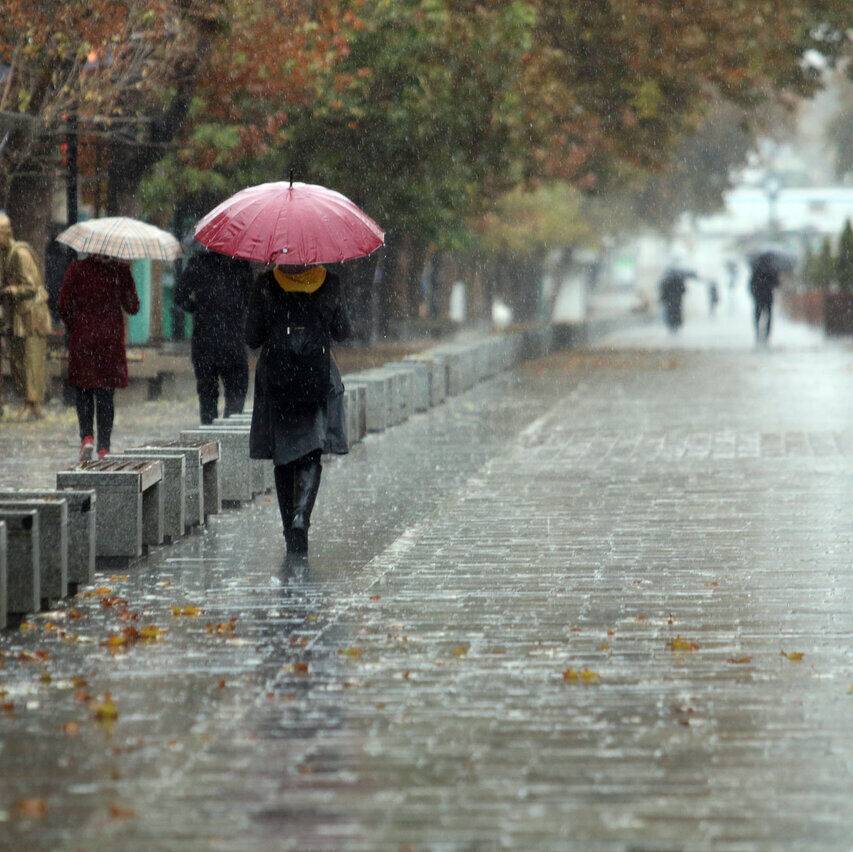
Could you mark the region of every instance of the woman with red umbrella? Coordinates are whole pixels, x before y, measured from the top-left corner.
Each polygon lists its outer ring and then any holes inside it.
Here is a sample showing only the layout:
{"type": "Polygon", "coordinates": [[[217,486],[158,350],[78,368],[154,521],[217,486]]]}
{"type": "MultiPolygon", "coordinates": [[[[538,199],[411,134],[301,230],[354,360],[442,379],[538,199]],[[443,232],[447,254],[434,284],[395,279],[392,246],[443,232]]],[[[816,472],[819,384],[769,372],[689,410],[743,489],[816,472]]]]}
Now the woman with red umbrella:
{"type": "Polygon", "coordinates": [[[278,501],[288,553],[305,556],[308,551],[308,531],[320,484],[322,453],[345,454],[348,450],[344,427],[343,384],[330,350],[332,341],[341,341],[351,334],[339,279],[325,265],[368,255],[383,244],[383,230],[346,197],[323,187],[291,182],[269,183],[243,190],[214,209],[197,225],[196,239],[214,251],[267,264],[271,268],[259,277],[250,299],[246,330],[248,346],[261,349],[255,374],[254,401],[250,440],[250,458],[273,460],[278,501]]]}

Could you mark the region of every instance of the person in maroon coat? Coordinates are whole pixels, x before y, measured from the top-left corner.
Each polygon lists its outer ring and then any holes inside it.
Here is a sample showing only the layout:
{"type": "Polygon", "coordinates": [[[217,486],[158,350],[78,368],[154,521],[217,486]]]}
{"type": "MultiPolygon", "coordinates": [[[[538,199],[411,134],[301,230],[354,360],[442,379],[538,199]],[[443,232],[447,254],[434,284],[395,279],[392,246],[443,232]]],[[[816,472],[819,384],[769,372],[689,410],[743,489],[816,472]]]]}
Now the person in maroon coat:
{"type": "Polygon", "coordinates": [[[137,314],[140,304],[128,262],[93,255],[69,265],[65,273],[59,295],[58,310],[68,333],[68,381],[75,389],[81,442],[80,461],[91,460],[94,449],[94,418],[97,410],[97,449],[99,459],[109,452],[114,416],[114,389],[128,387],[124,313],[137,314]]]}

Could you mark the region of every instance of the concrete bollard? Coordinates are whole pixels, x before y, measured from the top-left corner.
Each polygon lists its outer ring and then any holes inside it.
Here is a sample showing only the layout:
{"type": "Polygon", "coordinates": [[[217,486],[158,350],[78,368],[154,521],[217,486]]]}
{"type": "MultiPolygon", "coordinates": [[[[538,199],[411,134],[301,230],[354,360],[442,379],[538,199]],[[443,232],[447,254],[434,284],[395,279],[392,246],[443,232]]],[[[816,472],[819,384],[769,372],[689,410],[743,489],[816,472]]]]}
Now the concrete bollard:
{"type": "Polygon", "coordinates": [[[343,377],[345,385],[360,386],[365,389],[365,428],[368,433],[384,431],[389,425],[393,425],[389,418],[392,380],[390,376],[372,371],[364,371],[359,373],[349,374],[343,377]]]}
{"type": "Polygon", "coordinates": [[[0,508],[24,511],[34,510],[38,513],[40,550],[39,560],[40,594],[44,600],[58,600],[68,595],[68,505],[62,498],[49,500],[0,497],[0,508]]]}
{"type": "Polygon", "coordinates": [[[221,499],[219,477],[219,445],[216,441],[197,439],[199,440],[154,442],[142,447],[133,448],[133,452],[139,451],[151,456],[183,454],[185,459],[185,511],[187,526],[192,527],[204,525],[208,515],[216,514],[221,511],[221,499]]]}
{"type": "Polygon", "coordinates": [[[390,362],[379,368],[384,372],[389,373],[393,376],[396,386],[395,399],[398,409],[397,422],[403,422],[411,417],[415,412],[415,369],[410,365],[390,362]]]}
{"type": "MultiPolygon", "coordinates": [[[[253,471],[253,490],[255,494],[271,492],[275,488],[274,475],[274,460],[249,458],[253,471]]],[[[228,418],[218,418],[213,421],[212,427],[217,428],[236,429],[244,432],[250,436],[251,430],[251,419],[243,419],[246,415],[233,415],[228,418]]],[[[211,427],[201,426],[202,430],[211,427]]]]}
{"type": "Polygon", "coordinates": [[[144,547],[162,544],[164,535],[163,531],[164,491],[162,484],[163,473],[161,464],[158,460],[134,459],[129,457],[118,460],[93,461],[57,474],[57,489],[92,490],[97,491],[96,540],[96,560],[105,567],[126,567],[142,555],[144,547]]]}
{"type": "Polygon", "coordinates": [[[186,464],[184,454],[178,453],[173,455],[153,454],[131,449],[121,454],[109,455],[105,458],[119,460],[128,457],[157,461],[162,465],[163,473],[162,486],[164,493],[163,530],[165,542],[170,544],[185,534],[186,528],[186,464]]]}
{"type": "Polygon", "coordinates": [[[0,509],[0,521],[4,522],[6,529],[6,579],[7,583],[6,606],[6,613],[15,614],[24,614],[39,611],[41,604],[41,591],[39,565],[40,559],[38,510],[29,510],[0,509]]]}
{"type": "Polygon", "coordinates": [[[252,467],[249,463],[249,431],[216,427],[204,427],[198,429],[181,431],[179,441],[198,441],[217,442],[219,446],[219,483],[221,502],[236,505],[252,500],[253,495],[253,485],[255,478],[252,467]]]}
{"type": "Polygon", "coordinates": [[[0,630],[5,629],[7,625],[8,602],[7,597],[7,542],[6,525],[4,521],[0,521],[0,630]]]}
{"type": "Polygon", "coordinates": [[[89,585],[94,582],[96,551],[95,529],[97,496],[94,491],[54,490],[0,490],[0,500],[61,500],[67,503],[67,543],[68,547],[67,568],[67,577],[70,593],[74,592],[77,585],[89,585]]]}

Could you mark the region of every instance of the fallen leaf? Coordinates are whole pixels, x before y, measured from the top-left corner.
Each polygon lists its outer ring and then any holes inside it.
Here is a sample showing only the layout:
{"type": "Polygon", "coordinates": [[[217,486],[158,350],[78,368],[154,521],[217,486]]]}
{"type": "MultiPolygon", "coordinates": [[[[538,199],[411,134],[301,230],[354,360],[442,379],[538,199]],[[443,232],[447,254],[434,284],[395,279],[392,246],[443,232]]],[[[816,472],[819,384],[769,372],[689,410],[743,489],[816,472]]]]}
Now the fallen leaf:
{"type": "Polygon", "coordinates": [[[216,623],[209,623],[205,624],[205,629],[209,634],[224,635],[228,635],[236,633],[237,616],[230,618],[228,622],[216,623]]]}
{"type": "Polygon", "coordinates": [[[74,696],[75,700],[81,703],[87,703],[92,700],[92,696],[87,690],[83,689],[79,689],[75,691],[74,696]]]}
{"type": "Polygon", "coordinates": [[[37,629],[36,625],[32,622],[26,621],[22,621],[19,626],[19,630],[24,633],[33,631],[37,629]]]}
{"type": "Polygon", "coordinates": [[[717,588],[720,586],[720,582],[718,580],[715,580],[711,581],[706,581],[703,585],[707,588],[717,588]]]}
{"type": "Polygon", "coordinates": [[[40,682],[47,684],[50,684],[52,681],[52,675],[48,672],[43,672],[39,678],[40,682]]]}
{"type": "Polygon", "coordinates": [[[291,671],[296,674],[300,674],[304,675],[309,673],[309,664],[305,662],[301,661],[296,661],[291,666],[291,671]]]}
{"type": "Polygon", "coordinates": [[[648,621],[649,617],[648,614],[644,613],[640,613],[634,618],[638,622],[643,622],[648,621]]]}
{"type": "Polygon", "coordinates": [[[600,677],[598,673],[586,667],[581,668],[580,670],[571,667],[563,670],[563,679],[564,683],[571,683],[594,684],[600,682],[600,677]]]}
{"type": "Polygon", "coordinates": [[[74,721],[69,721],[62,725],[62,730],[67,736],[74,737],[78,735],[80,731],[80,727],[78,722],[74,721]]]}
{"type": "Polygon", "coordinates": [[[377,594],[375,594],[370,596],[370,600],[373,602],[377,602],[381,600],[381,596],[377,594]]]}
{"type": "Polygon", "coordinates": [[[86,678],[78,675],[71,678],[72,687],[73,686],[78,689],[82,689],[88,685],[88,682],[86,678]]]}
{"type": "Polygon", "coordinates": [[[113,701],[110,693],[105,693],[103,700],[92,707],[92,712],[96,720],[100,722],[110,722],[115,721],[119,716],[117,707],[113,701]]]}
{"type": "Polygon", "coordinates": [[[596,647],[599,652],[609,653],[611,649],[610,643],[603,641],[596,647]]]}
{"type": "Polygon", "coordinates": [[[457,658],[465,657],[467,654],[470,646],[467,644],[460,644],[453,647],[451,651],[452,655],[457,658]]]}
{"type": "Polygon", "coordinates": [[[130,819],[136,817],[136,812],[132,809],[121,806],[113,803],[109,807],[109,813],[111,818],[116,820],[123,819],[130,819]]]}
{"type": "Polygon", "coordinates": [[[339,649],[338,653],[343,656],[353,659],[357,659],[361,658],[364,652],[363,648],[353,646],[342,649],[339,649]]]}
{"type": "Polygon", "coordinates": [[[9,701],[4,703],[0,704],[0,710],[7,714],[11,714],[14,712],[15,706],[14,702],[9,701]]]}
{"type": "Polygon", "coordinates": [[[667,644],[668,648],[673,651],[681,651],[692,652],[697,650],[701,647],[698,643],[685,639],[679,635],[674,639],[670,640],[667,644]]]}
{"type": "Polygon", "coordinates": [[[748,655],[742,655],[744,656],[731,657],[727,659],[727,662],[731,664],[747,664],[752,662],[752,657],[748,655]]]}
{"type": "Polygon", "coordinates": [[[785,652],[783,649],[779,654],[784,657],[790,661],[798,663],[803,661],[805,654],[804,652],[785,652]]]}
{"type": "Polygon", "coordinates": [[[166,629],[158,627],[155,625],[147,625],[139,628],[139,637],[141,641],[151,642],[158,641],[161,637],[167,633],[166,629]]]}
{"type": "Polygon", "coordinates": [[[183,606],[173,606],[171,610],[173,616],[178,617],[195,617],[201,614],[202,610],[200,607],[193,605],[187,605],[183,606]]]}
{"type": "Polygon", "coordinates": [[[85,617],[83,612],[75,608],[71,608],[73,609],[69,609],[67,615],[70,620],[79,620],[85,617]]]}
{"type": "Polygon", "coordinates": [[[116,574],[112,575],[108,578],[111,582],[122,582],[127,581],[131,578],[129,574],[116,574]]]}
{"type": "Polygon", "coordinates": [[[611,628],[607,630],[607,634],[609,638],[615,636],[616,630],[612,628],[611,628]]]}
{"type": "Polygon", "coordinates": [[[225,679],[220,679],[217,684],[217,685],[219,689],[223,689],[226,687],[226,683],[225,679]]]}
{"type": "Polygon", "coordinates": [[[45,800],[38,798],[27,799],[19,800],[15,805],[14,810],[17,817],[28,819],[39,819],[46,816],[48,808],[45,800]]]}
{"type": "Polygon", "coordinates": [[[93,592],[87,594],[87,596],[95,596],[99,597],[112,594],[112,589],[108,587],[104,586],[96,587],[93,592]]]}
{"type": "Polygon", "coordinates": [[[100,604],[102,608],[111,608],[115,607],[120,608],[126,608],[128,604],[127,600],[118,596],[108,595],[100,597],[100,604]]]}

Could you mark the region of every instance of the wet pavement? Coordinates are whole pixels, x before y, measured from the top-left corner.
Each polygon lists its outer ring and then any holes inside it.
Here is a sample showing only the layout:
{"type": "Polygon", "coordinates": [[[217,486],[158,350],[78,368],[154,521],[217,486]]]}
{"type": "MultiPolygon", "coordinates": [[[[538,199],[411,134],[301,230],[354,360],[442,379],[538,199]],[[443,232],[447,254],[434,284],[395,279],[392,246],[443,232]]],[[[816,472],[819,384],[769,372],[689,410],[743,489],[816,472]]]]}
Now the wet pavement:
{"type": "Polygon", "coordinates": [[[772,350],[752,353],[749,338],[718,345],[699,321],[671,342],[653,326],[611,337],[613,349],[558,354],[493,380],[326,463],[307,570],[285,565],[277,511],[270,498],[214,518],[207,531],[155,552],[129,575],[101,576],[100,587],[0,638],[5,665],[0,674],[0,849],[232,850],[303,849],[849,849],[853,825],[853,547],[853,351],[783,324],[772,350]]]}

